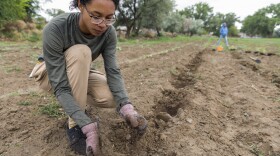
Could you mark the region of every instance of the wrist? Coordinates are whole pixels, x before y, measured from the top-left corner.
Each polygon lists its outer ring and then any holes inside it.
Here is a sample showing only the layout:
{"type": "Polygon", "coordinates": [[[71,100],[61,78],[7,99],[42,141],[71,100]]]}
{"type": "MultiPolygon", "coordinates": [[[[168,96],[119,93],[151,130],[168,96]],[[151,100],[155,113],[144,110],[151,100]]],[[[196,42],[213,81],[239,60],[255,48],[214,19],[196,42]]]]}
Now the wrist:
{"type": "Polygon", "coordinates": [[[120,103],[117,108],[117,112],[119,113],[121,108],[124,106],[128,104],[132,105],[133,104],[129,101],[125,101],[125,102],[120,103]]]}
{"type": "Polygon", "coordinates": [[[97,122],[93,122],[95,123],[91,123],[82,127],[81,129],[82,131],[85,135],[93,131],[97,131],[98,127],[97,129],[97,122]]]}

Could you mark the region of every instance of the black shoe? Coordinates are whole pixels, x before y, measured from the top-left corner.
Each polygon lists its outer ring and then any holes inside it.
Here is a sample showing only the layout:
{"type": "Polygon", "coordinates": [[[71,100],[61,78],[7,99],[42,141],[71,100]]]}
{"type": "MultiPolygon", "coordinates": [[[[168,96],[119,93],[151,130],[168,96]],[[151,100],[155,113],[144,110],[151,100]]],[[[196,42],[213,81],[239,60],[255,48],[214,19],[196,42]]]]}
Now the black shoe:
{"type": "Polygon", "coordinates": [[[86,137],[83,133],[80,127],[78,126],[76,126],[70,129],[68,128],[68,124],[66,127],[67,129],[67,133],[71,149],[77,153],[81,155],[86,155],[86,137]]]}

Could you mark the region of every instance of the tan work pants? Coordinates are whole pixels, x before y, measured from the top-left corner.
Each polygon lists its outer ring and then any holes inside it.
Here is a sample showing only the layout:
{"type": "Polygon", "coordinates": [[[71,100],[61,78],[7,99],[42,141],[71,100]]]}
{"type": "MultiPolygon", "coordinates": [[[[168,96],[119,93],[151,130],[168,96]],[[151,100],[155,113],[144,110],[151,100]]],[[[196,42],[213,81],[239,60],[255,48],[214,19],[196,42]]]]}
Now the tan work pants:
{"type": "MultiPolygon", "coordinates": [[[[87,101],[99,107],[106,108],[111,108],[115,107],[115,103],[111,92],[107,83],[105,75],[98,71],[90,70],[91,61],[91,52],[90,48],[85,45],[78,44],[71,47],[65,52],[66,64],[66,69],[68,78],[72,91],[73,96],[83,110],[85,110],[87,103],[87,101]]],[[[39,83],[39,87],[45,91],[52,92],[52,90],[46,70],[45,62],[37,64],[34,68],[30,76],[35,78],[35,81],[39,83]]],[[[76,124],[73,119],[69,118],[69,128],[73,128],[76,124]]]]}

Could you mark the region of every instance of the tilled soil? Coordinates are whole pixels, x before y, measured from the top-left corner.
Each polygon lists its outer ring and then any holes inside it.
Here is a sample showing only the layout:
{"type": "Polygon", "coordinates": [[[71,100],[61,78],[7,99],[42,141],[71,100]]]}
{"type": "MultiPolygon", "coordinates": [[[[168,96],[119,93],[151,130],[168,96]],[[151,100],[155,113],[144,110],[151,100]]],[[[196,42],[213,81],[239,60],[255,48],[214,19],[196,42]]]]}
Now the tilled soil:
{"type": "MultiPolygon", "coordinates": [[[[262,55],[240,51],[232,51],[216,52],[206,48],[202,42],[190,43],[176,43],[144,44],[140,42],[136,45],[121,44],[118,53],[118,59],[129,96],[134,105],[148,120],[148,128],[146,134],[141,137],[135,135],[134,131],[129,128],[116,112],[115,109],[103,109],[88,105],[88,111],[93,118],[97,116],[100,120],[100,131],[102,150],[105,156],[201,156],[205,155],[214,156],[252,156],[256,155],[275,156],[280,155],[280,57],[276,55],[262,55]],[[258,63],[250,58],[259,58],[262,63],[258,63]]],[[[15,44],[1,48],[0,55],[0,156],[13,156],[17,155],[28,156],[72,156],[76,154],[69,149],[64,126],[67,117],[50,117],[39,110],[45,105],[56,102],[52,95],[40,91],[34,81],[27,77],[36,62],[36,55],[42,51],[36,46],[21,42],[20,46],[15,44]]],[[[103,72],[101,58],[95,61],[95,67],[103,72]]]]}

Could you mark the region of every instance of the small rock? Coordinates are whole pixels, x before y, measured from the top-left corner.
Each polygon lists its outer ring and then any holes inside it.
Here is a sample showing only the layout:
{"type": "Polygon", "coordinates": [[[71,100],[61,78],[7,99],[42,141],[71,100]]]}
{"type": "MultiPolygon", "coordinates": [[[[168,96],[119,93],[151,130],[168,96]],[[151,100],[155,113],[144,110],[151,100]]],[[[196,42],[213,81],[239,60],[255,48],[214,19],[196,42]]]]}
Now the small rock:
{"type": "Polygon", "coordinates": [[[244,113],[245,118],[246,117],[249,117],[249,114],[248,113],[244,113]]]}
{"type": "Polygon", "coordinates": [[[130,140],[131,139],[131,135],[129,134],[126,135],[126,140],[130,140]]]}
{"type": "Polygon", "coordinates": [[[170,121],[172,119],[171,115],[166,112],[159,112],[161,113],[157,114],[156,118],[157,116],[157,119],[160,119],[166,122],[170,121]]]}
{"type": "Polygon", "coordinates": [[[8,126],[7,125],[7,129],[10,131],[15,131],[21,129],[19,127],[12,125],[8,126]]]}
{"type": "Polygon", "coordinates": [[[28,134],[29,130],[25,130],[21,132],[20,131],[20,135],[24,135],[28,134]]]}
{"type": "Polygon", "coordinates": [[[18,112],[18,109],[17,108],[13,108],[9,111],[9,115],[10,113],[14,113],[18,112]]]}
{"type": "Polygon", "coordinates": [[[187,118],[186,121],[191,124],[193,121],[191,118],[187,118]]]}
{"type": "Polygon", "coordinates": [[[159,137],[161,139],[159,140],[166,141],[167,140],[167,136],[165,134],[161,133],[159,137]]]}
{"type": "Polygon", "coordinates": [[[185,117],[185,113],[182,108],[179,108],[177,112],[177,115],[179,119],[183,120],[185,117]]]}
{"type": "Polygon", "coordinates": [[[167,123],[163,120],[161,119],[154,121],[156,122],[156,126],[159,127],[165,127],[169,124],[167,123]]]}

